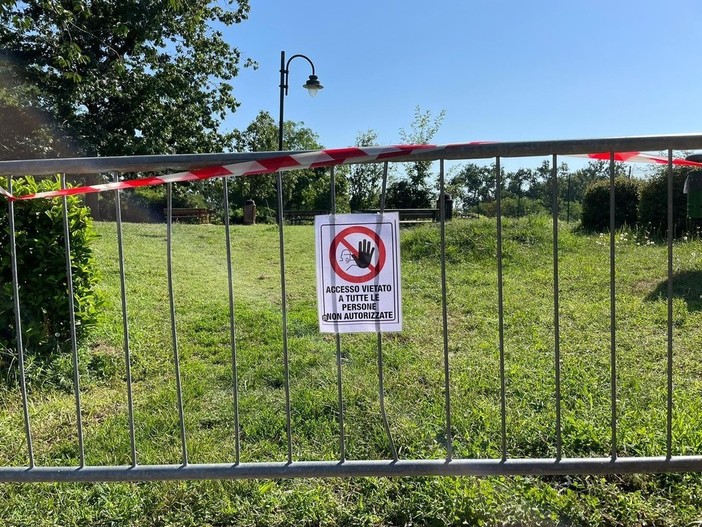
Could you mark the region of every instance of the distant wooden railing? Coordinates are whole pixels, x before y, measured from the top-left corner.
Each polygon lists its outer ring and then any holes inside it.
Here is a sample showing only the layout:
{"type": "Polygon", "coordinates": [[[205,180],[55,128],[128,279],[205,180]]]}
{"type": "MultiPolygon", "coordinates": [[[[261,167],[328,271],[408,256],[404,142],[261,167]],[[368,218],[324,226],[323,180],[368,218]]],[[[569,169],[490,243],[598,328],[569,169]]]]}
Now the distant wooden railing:
{"type": "MultiPolygon", "coordinates": [[[[194,218],[198,219],[200,223],[210,223],[211,211],[205,208],[172,208],[172,216],[173,220],[194,218]]],[[[168,215],[168,209],[163,209],[164,215],[168,215]]]]}
{"type": "Polygon", "coordinates": [[[329,210],[285,210],[283,213],[283,220],[288,222],[291,224],[295,224],[314,223],[314,216],[329,214],[329,210]]]}

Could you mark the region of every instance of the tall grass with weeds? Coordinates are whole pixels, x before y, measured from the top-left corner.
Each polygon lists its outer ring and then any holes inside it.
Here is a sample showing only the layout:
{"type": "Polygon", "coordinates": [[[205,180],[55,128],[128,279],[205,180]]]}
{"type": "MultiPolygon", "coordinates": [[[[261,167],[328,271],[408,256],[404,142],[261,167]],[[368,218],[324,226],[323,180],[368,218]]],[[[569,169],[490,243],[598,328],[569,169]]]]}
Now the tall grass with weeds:
{"type": "MultiPolygon", "coordinates": [[[[595,477],[389,478],[116,484],[7,485],[0,487],[0,517],[5,525],[678,525],[701,519],[702,477],[694,474],[595,477]]],[[[222,226],[174,225],[174,283],[190,463],[233,462],[235,441],[226,259],[222,226]]],[[[552,219],[529,217],[503,221],[505,355],[508,457],[554,457],[556,444],[552,219]]],[[[447,291],[454,457],[500,457],[500,400],[495,219],[453,221],[446,225],[447,291]]],[[[384,335],[386,400],[391,429],[401,459],[442,458],[446,455],[439,230],[436,224],[401,230],[404,332],[384,335]]],[[[577,233],[561,223],[558,243],[563,455],[568,456],[607,456],[610,450],[609,238],[577,233]]],[[[667,321],[667,249],[626,230],[616,235],[618,455],[660,455],[665,454],[667,321]]],[[[232,228],[242,461],[281,461],[287,459],[277,227],[264,225],[232,228]]],[[[125,239],[138,463],[180,463],[180,447],[165,271],[165,228],[161,225],[125,225],[125,239]]],[[[313,228],[285,227],[293,449],[295,460],[339,459],[335,339],[317,331],[313,228]]],[[[99,239],[95,243],[106,302],[102,320],[81,354],[86,453],[89,464],[130,464],[115,225],[98,224],[99,239]]],[[[702,453],[702,368],[698,351],[702,348],[702,273],[699,269],[702,241],[677,241],[674,248],[674,379],[673,455],[702,453]]],[[[348,459],[390,458],[390,450],[378,412],[376,336],[359,334],[342,336],[343,388],[348,459]]],[[[36,373],[29,394],[37,463],[51,465],[77,465],[74,400],[62,373],[36,373]]],[[[20,397],[12,379],[0,391],[0,461],[4,465],[26,465],[20,397]]]]}

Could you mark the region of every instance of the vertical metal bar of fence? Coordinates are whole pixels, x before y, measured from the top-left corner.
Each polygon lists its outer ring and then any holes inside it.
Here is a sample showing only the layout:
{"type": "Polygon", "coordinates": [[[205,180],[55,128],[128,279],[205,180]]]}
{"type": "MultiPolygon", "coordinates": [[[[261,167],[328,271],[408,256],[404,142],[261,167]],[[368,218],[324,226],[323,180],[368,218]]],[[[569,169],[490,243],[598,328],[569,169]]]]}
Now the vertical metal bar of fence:
{"type": "MultiPolygon", "coordinates": [[[[19,283],[17,256],[16,234],[14,200],[8,199],[8,208],[10,236],[10,244],[14,309],[15,319],[16,341],[17,346],[20,378],[20,388],[22,399],[23,413],[25,432],[28,454],[29,468],[34,468],[35,464],[29,411],[26,381],[24,345],[23,340],[21,314],[19,283]]],[[[8,178],[8,190],[11,195],[13,191],[13,179],[10,175],[8,178]]]]}
{"type": "MultiPolygon", "coordinates": [[[[379,389],[379,400],[381,416],[386,434],[388,438],[390,448],[394,460],[398,460],[398,456],[389,425],[385,404],[384,375],[382,340],[382,333],[378,330],[377,337],[378,367],[379,389]]],[[[384,214],[386,202],[388,167],[387,161],[383,166],[383,173],[381,190],[380,211],[380,215],[384,214]]]]}
{"type": "Polygon", "coordinates": [[[555,400],[556,422],[555,430],[556,434],[556,459],[560,460],[562,456],[561,406],[561,372],[560,339],[559,296],[559,266],[558,243],[558,219],[559,215],[558,198],[558,182],[557,155],[552,155],[552,179],[553,183],[552,196],[553,236],[553,262],[554,304],[554,338],[555,372],[555,400]]]}
{"type": "MultiPolygon", "coordinates": [[[[336,352],[337,386],[339,414],[339,453],[340,461],[344,462],[346,458],[345,441],[344,416],[342,375],[342,364],[341,341],[340,333],[336,332],[335,336],[336,352]]],[[[336,204],[336,188],[335,167],[330,167],[330,205],[332,214],[336,214],[337,209],[336,204]]]]}
{"type": "MultiPolygon", "coordinates": [[[[128,311],[125,270],[125,263],[121,207],[121,190],[115,190],[115,214],[117,233],[120,282],[122,316],[123,330],[123,342],[125,358],[126,376],[129,428],[132,466],[137,466],[138,461],[137,456],[135,431],[132,382],[130,340],[130,336],[128,318],[128,311]]],[[[119,182],[119,176],[114,173],[113,178],[115,182],[119,182]]]]}
{"type": "Polygon", "coordinates": [[[501,449],[503,461],[507,459],[506,422],[506,392],[505,369],[504,334],[504,313],[503,290],[503,265],[502,242],[502,222],[501,199],[501,159],[497,156],[495,165],[496,175],[496,191],[497,241],[497,276],[498,298],[498,316],[499,342],[500,396],[501,434],[501,449]]]}
{"type": "Polygon", "coordinates": [[[615,210],[615,153],[610,151],[610,164],[609,168],[610,176],[610,357],[611,363],[610,367],[611,377],[611,456],[613,460],[617,458],[617,403],[616,399],[617,393],[616,350],[616,315],[615,250],[616,233],[615,210]]]}
{"type": "MultiPolygon", "coordinates": [[[[80,461],[80,467],[85,467],[85,457],[81,402],[79,365],[75,313],[73,278],[71,256],[70,231],[68,215],[68,208],[67,197],[63,195],[62,202],[64,237],[64,243],[66,258],[66,270],[69,312],[70,335],[72,352],[73,370],[73,377],[75,401],[77,424],[77,431],[80,461]]],[[[65,174],[60,174],[60,184],[62,189],[66,188],[65,174]]]]}
{"type": "Polygon", "coordinates": [[[667,178],[667,223],[668,227],[667,234],[667,273],[668,277],[667,286],[667,402],[666,439],[666,459],[672,458],[672,427],[673,405],[673,231],[674,227],[673,220],[673,151],[669,148],[668,153],[667,178]]]}
{"type": "Polygon", "coordinates": [[[441,244],[440,253],[442,302],[442,327],[444,362],[444,380],[445,402],[446,452],[447,462],[452,460],[453,452],[450,387],[450,374],[449,351],[448,328],[447,290],[446,269],[446,241],[445,226],[446,220],[445,179],[445,164],[442,158],[440,162],[439,180],[440,186],[439,202],[440,222],[440,240],[441,244]]]}
{"type": "Polygon", "coordinates": [[[567,198],[567,223],[570,223],[570,212],[571,190],[571,176],[569,172],[568,177],[567,198]]]}
{"type": "Polygon", "coordinates": [[[388,176],[388,171],[389,163],[386,161],[383,165],[383,171],[381,183],[380,209],[381,213],[383,213],[385,209],[386,205],[387,186],[388,176]]]}
{"type": "Polygon", "coordinates": [[[233,388],[234,421],[235,435],[235,463],[240,464],[240,434],[238,380],[236,331],[233,279],[231,240],[230,215],[228,187],[228,178],[223,178],[223,196],[227,266],[228,280],[228,288],[230,335],[233,388]]]}
{"type": "Polygon", "coordinates": [[[188,460],[184,412],[181,377],[177,332],[173,280],[172,243],[172,183],[167,183],[167,272],[168,290],[170,310],[171,332],[176,383],[177,399],[181,440],[182,454],[182,465],[188,465],[188,460]]]}
{"type": "Polygon", "coordinates": [[[277,172],[278,213],[279,251],[281,295],[282,331],[284,381],[287,443],[287,459],[288,463],[292,463],[292,442],[291,419],[290,384],[288,343],[287,318],[286,270],[285,259],[284,231],[283,224],[284,212],[282,172],[277,172]]]}
{"type": "Polygon", "coordinates": [[[342,463],[346,460],[345,436],[344,417],[343,394],[342,377],[342,364],[341,341],[340,334],[337,332],[335,336],[336,350],[337,386],[339,411],[339,458],[342,463]]]}
{"type": "Polygon", "coordinates": [[[330,169],[330,209],[332,214],[336,214],[336,185],[335,172],[335,168],[333,165],[330,169]]]}

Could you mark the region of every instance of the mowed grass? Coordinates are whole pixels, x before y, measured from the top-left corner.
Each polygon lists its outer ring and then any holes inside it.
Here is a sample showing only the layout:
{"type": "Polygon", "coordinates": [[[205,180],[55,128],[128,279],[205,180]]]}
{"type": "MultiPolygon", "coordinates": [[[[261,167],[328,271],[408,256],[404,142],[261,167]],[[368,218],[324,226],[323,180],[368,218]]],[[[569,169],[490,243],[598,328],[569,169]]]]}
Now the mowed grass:
{"type": "MultiPolygon", "coordinates": [[[[0,488],[0,517],[6,525],[216,525],[593,524],[679,524],[701,519],[702,477],[691,475],[554,478],[420,478],[75,485],[6,485],[0,488]]],[[[173,233],[174,291],[189,463],[232,463],[235,458],[232,350],[224,227],[210,225],[175,225],[173,233]]],[[[507,452],[509,457],[554,457],[556,453],[556,413],[553,242],[550,218],[526,218],[504,222],[504,334],[507,452]]],[[[495,220],[453,221],[447,228],[447,295],[453,447],[455,459],[501,457],[500,369],[495,220]]],[[[427,225],[402,231],[403,333],[383,335],[385,395],[391,431],[401,459],[444,458],[446,448],[439,226],[427,225]]],[[[610,267],[608,237],[579,235],[562,224],[559,242],[559,277],[562,427],[563,456],[607,456],[611,451],[610,267]]],[[[623,231],[616,236],[617,451],[620,456],[658,456],[666,454],[667,352],[667,248],[623,231]]],[[[241,462],[287,460],[278,233],[276,226],[232,227],[241,462]]],[[[182,463],[167,282],[165,225],[124,225],[137,454],[139,464],[182,463]]],[[[335,460],[340,456],[335,338],[317,331],[313,227],[285,227],[293,459],[298,460],[335,460]]],[[[105,315],[80,352],[83,419],[87,464],[131,464],[118,262],[115,224],[98,224],[97,250],[105,315]]],[[[702,454],[701,346],[702,342],[702,242],[676,242],[674,253],[674,380],[673,455],[702,454]]],[[[342,344],[346,454],[348,459],[388,459],[391,454],[380,416],[376,335],[343,335],[342,344]]],[[[30,363],[30,410],[35,453],[39,465],[77,465],[78,453],[70,358],[61,357],[48,364],[30,363]]],[[[0,397],[0,460],[3,465],[27,465],[20,396],[10,374],[0,397]]]]}

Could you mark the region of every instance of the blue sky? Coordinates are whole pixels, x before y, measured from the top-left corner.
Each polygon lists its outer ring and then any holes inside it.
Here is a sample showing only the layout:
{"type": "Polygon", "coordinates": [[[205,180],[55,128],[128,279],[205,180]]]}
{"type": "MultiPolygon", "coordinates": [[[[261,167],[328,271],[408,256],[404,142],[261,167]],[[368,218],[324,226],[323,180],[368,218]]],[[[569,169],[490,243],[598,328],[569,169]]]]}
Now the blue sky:
{"type": "Polygon", "coordinates": [[[475,0],[426,2],[390,0],[342,2],[311,0],[251,0],[250,19],[227,30],[226,38],[246,56],[258,61],[259,70],[243,69],[234,82],[241,108],[225,123],[228,128],[244,128],[260,110],[267,110],[277,119],[280,51],[305,54],[313,60],[324,89],[313,99],[301,87],[310,72],[309,65],[299,58],[290,65],[290,92],[286,100],[286,119],[302,121],[317,132],[325,147],[352,146],[359,131],[375,129],[382,145],[400,142],[399,130],[410,126],[416,105],[437,115],[442,109],[447,113],[434,143],[450,143],[477,140],[539,140],[702,132],[702,71],[698,58],[702,43],[702,4],[699,0],[639,1],[595,0],[531,1],[475,0]]]}

